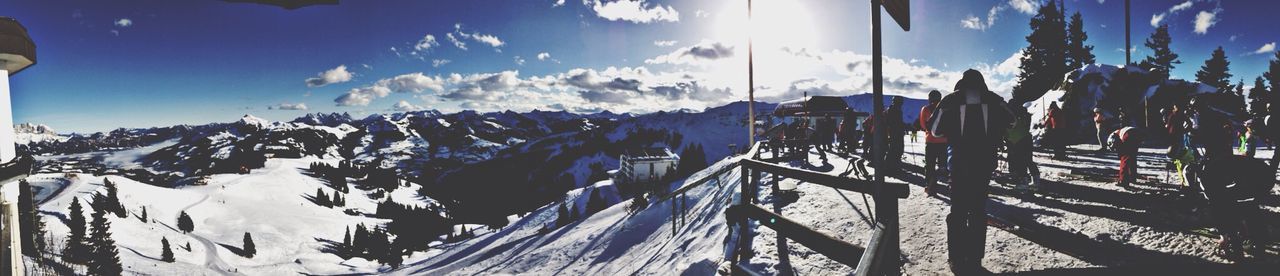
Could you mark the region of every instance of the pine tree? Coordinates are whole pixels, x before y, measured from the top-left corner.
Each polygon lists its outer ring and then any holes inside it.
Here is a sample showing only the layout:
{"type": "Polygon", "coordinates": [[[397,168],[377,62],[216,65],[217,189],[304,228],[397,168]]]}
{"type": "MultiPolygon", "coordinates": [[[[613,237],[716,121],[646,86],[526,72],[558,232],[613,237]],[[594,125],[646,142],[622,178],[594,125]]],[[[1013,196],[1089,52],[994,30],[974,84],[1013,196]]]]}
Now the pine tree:
{"type": "Polygon", "coordinates": [[[1233,76],[1229,72],[1229,62],[1223,48],[1220,46],[1214,50],[1212,55],[1196,74],[1196,80],[1201,83],[1217,88],[1219,92],[1228,91],[1232,87],[1228,80],[1233,76]]]}
{"type": "Polygon", "coordinates": [[[23,241],[22,246],[22,253],[28,256],[37,257],[40,253],[44,251],[46,246],[44,238],[46,234],[45,227],[41,217],[37,214],[37,210],[30,184],[25,179],[21,179],[18,187],[19,191],[18,202],[19,210],[19,228],[23,230],[20,234],[23,241]]]}
{"type": "Polygon", "coordinates": [[[1267,114],[1267,106],[1272,100],[1269,89],[1263,77],[1256,77],[1254,85],[1249,91],[1250,109],[1250,115],[1254,118],[1264,118],[1267,114]]]}
{"type": "Polygon", "coordinates": [[[119,200],[118,193],[118,189],[117,185],[109,180],[109,178],[104,177],[103,179],[105,187],[107,191],[106,199],[107,199],[103,206],[107,208],[121,218],[126,218],[127,214],[122,204],[119,200]]]}
{"type": "Polygon", "coordinates": [[[190,216],[184,211],[179,214],[177,226],[178,225],[179,230],[188,233],[193,232],[194,228],[193,222],[190,216]]]}
{"type": "Polygon", "coordinates": [[[1152,51],[1152,55],[1145,58],[1139,65],[1140,68],[1147,70],[1151,72],[1160,79],[1168,79],[1176,64],[1182,64],[1178,59],[1179,55],[1173,52],[1170,47],[1171,38],[1168,32],[1168,25],[1160,25],[1143,44],[1152,51]]]}
{"type": "Polygon", "coordinates": [[[347,227],[344,231],[344,237],[342,245],[342,249],[338,250],[341,256],[346,256],[350,253],[350,248],[352,248],[352,243],[350,227],[347,227]]]}
{"type": "Polygon", "coordinates": [[[146,223],[148,221],[148,217],[147,210],[145,206],[142,206],[141,214],[140,216],[140,220],[144,223],[146,223]]]}
{"type": "MultiPolygon", "coordinates": [[[[1269,70],[1264,73],[1263,77],[1267,79],[1270,84],[1272,94],[1280,90],[1280,80],[1280,51],[1276,51],[1274,57],[1269,63],[1269,70]]],[[[1280,112],[1280,108],[1274,108],[1278,110],[1272,112],[1280,112]]],[[[1280,99],[1280,98],[1272,97],[1272,99],[1280,99]]]]}
{"type": "Polygon", "coordinates": [[[69,233],[65,247],[63,249],[63,260],[69,263],[81,264],[87,261],[89,256],[90,250],[87,245],[86,228],[86,220],[83,213],[83,208],[78,199],[74,198],[69,210],[69,221],[68,223],[69,233]]]}
{"type": "Polygon", "coordinates": [[[1072,16],[1068,26],[1067,36],[1068,40],[1068,53],[1067,57],[1068,63],[1068,71],[1079,69],[1086,65],[1096,63],[1095,56],[1092,54],[1093,46],[1084,44],[1088,37],[1084,30],[1082,17],[1080,13],[1076,12],[1072,16]]]}
{"type": "Polygon", "coordinates": [[[251,258],[256,254],[256,247],[249,232],[245,232],[243,239],[243,249],[246,255],[251,258]]]}
{"type": "Polygon", "coordinates": [[[354,254],[358,254],[362,253],[366,251],[367,247],[368,232],[363,224],[358,224],[355,229],[353,234],[352,243],[352,249],[350,253],[354,254]]]}
{"type": "Polygon", "coordinates": [[[316,194],[315,197],[318,205],[326,207],[331,207],[332,203],[329,197],[325,194],[321,188],[317,188],[316,194]]]}
{"type": "Polygon", "coordinates": [[[338,192],[336,192],[331,196],[333,197],[331,201],[332,205],[337,207],[341,207],[345,205],[343,200],[338,192]]]}
{"type": "Polygon", "coordinates": [[[175,261],[174,255],[170,247],[170,244],[166,237],[162,237],[162,250],[161,259],[162,261],[171,263],[175,261]]]}
{"type": "Polygon", "coordinates": [[[1020,104],[1038,98],[1048,91],[1060,84],[1068,70],[1066,57],[1067,49],[1067,37],[1065,20],[1062,11],[1057,7],[1058,3],[1051,1],[1041,6],[1038,13],[1030,21],[1031,32],[1026,38],[1029,45],[1023,49],[1018,82],[1013,89],[1013,98],[1009,103],[1020,104]]]}
{"type": "Polygon", "coordinates": [[[593,188],[587,203],[586,210],[587,214],[594,214],[604,210],[608,207],[607,203],[600,193],[599,188],[593,188]]]}
{"type": "Polygon", "coordinates": [[[571,222],[572,222],[571,216],[567,205],[571,203],[563,203],[558,207],[557,212],[557,226],[563,226],[571,222]]]}
{"type": "Polygon", "coordinates": [[[123,271],[114,239],[111,237],[110,228],[110,223],[106,218],[106,213],[110,210],[96,210],[92,214],[92,218],[88,240],[91,249],[91,253],[87,266],[90,275],[121,275],[123,271]]]}

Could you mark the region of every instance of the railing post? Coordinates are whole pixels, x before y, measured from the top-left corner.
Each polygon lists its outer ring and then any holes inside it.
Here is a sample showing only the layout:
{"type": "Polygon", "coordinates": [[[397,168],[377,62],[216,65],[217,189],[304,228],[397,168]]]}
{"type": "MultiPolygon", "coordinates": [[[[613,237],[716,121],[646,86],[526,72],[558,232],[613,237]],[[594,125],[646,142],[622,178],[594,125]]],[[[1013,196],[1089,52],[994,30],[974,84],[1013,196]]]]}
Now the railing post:
{"type": "Polygon", "coordinates": [[[900,256],[898,205],[898,198],[888,195],[884,188],[888,185],[881,185],[878,192],[874,196],[876,203],[876,216],[880,223],[885,229],[884,243],[885,248],[880,253],[885,255],[879,256],[882,261],[878,266],[883,275],[899,275],[901,270],[900,256]]]}

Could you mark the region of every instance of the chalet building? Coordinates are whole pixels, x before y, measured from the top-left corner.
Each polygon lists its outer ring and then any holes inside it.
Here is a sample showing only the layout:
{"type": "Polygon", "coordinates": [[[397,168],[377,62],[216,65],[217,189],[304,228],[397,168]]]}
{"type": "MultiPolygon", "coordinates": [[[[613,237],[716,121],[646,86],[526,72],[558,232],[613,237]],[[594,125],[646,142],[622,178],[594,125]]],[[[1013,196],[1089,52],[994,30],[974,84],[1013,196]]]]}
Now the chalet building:
{"type": "Polygon", "coordinates": [[[679,161],[679,157],[668,149],[669,148],[650,148],[631,150],[626,151],[620,158],[620,166],[617,177],[620,182],[629,183],[650,183],[669,179],[669,177],[676,175],[676,171],[679,161]]]}

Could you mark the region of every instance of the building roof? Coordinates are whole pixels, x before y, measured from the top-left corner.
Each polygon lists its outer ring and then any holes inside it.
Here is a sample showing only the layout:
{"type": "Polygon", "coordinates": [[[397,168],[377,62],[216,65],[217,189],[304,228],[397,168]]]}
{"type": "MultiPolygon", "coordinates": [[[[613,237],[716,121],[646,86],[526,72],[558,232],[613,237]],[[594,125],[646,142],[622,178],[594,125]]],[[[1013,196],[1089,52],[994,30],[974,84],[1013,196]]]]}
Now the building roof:
{"type": "Polygon", "coordinates": [[[624,152],[624,157],[636,160],[655,160],[674,159],[678,159],[680,158],[665,147],[651,147],[649,148],[629,149],[624,152]]]}
{"type": "Polygon", "coordinates": [[[782,117],[793,116],[838,116],[842,115],[850,108],[843,98],[831,96],[810,96],[802,98],[779,103],[773,113],[776,116],[782,117]]]}

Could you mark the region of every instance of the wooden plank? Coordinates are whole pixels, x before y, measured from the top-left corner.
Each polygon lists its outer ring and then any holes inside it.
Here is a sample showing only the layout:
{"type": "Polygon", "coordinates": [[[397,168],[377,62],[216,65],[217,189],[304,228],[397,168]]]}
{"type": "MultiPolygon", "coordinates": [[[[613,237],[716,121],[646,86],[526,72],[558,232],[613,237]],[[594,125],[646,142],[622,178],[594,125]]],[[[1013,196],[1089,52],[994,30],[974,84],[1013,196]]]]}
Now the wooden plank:
{"type": "MultiPolygon", "coordinates": [[[[875,183],[871,181],[833,175],[812,171],[773,164],[756,160],[744,159],[741,163],[745,168],[762,171],[781,176],[838,189],[870,194],[875,194],[880,192],[875,183]]],[[[880,186],[885,194],[897,198],[907,198],[909,194],[908,186],[904,183],[885,183],[880,186]]]]}
{"type": "Polygon", "coordinates": [[[761,225],[766,226],[774,230],[781,236],[797,242],[835,261],[854,267],[858,266],[859,258],[866,252],[863,248],[830,236],[809,228],[755,205],[747,204],[730,206],[726,211],[727,218],[731,221],[749,218],[758,221],[761,225]]]}
{"type": "Polygon", "coordinates": [[[886,246],[885,238],[886,236],[885,227],[878,223],[866,247],[868,254],[863,254],[853,274],[861,276],[880,275],[881,260],[886,257],[884,253],[886,246]]]}

